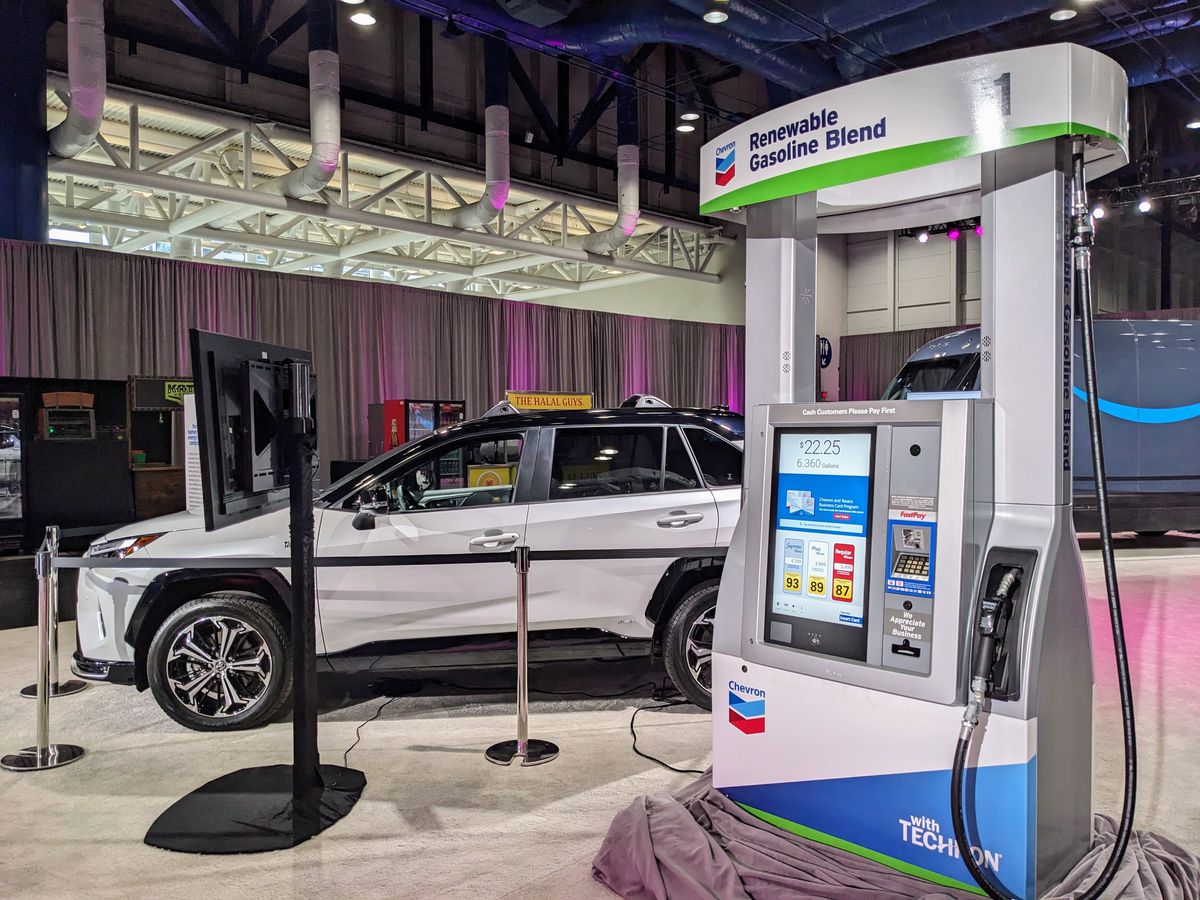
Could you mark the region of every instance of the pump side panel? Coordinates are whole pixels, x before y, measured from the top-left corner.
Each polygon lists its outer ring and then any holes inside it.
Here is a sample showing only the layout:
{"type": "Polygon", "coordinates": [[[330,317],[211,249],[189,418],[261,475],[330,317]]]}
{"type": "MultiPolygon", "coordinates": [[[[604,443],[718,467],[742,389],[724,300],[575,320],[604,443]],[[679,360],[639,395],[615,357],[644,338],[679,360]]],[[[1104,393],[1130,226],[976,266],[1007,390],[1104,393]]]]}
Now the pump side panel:
{"type": "MultiPolygon", "coordinates": [[[[962,707],[944,706],[748,663],[718,652],[713,661],[714,786],[753,813],[785,830],[862,855],[917,877],[966,890],[976,890],[955,844],[950,809],[950,768],[962,707]]],[[[984,716],[967,777],[968,823],[981,865],[1018,896],[1034,896],[1037,786],[1037,721],[984,716]]]]}

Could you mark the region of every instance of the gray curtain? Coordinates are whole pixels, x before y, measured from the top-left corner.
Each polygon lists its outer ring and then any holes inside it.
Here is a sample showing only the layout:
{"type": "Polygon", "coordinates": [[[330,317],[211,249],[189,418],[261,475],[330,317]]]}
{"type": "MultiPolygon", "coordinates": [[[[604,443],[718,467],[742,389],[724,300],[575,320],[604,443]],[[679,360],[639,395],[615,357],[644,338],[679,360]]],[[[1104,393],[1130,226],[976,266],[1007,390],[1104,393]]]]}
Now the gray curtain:
{"type": "Polygon", "coordinates": [[[323,460],[365,456],[367,404],[389,398],[462,399],[470,417],[484,412],[510,388],[593,392],[599,404],[614,406],[630,394],[651,392],[678,406],[742,405],[744,329],[740,326],[660,320],[422,290],[375,282],[341,280],[119,254],[91,249],[0,241],[0,376],[124,379],[131,375],[190,375],[188,329],[194,327],[312,350],[318,382],[318,426],[323,460]]]}
{"type": "Polygon", "coordinates": [[[934,338],[961,328],[957,327],[926,328],[904,331],[845,336],[840,339],[839,392],[841,401],[871,400],[879,399],[884,390],[913,352],[934,338]]]}

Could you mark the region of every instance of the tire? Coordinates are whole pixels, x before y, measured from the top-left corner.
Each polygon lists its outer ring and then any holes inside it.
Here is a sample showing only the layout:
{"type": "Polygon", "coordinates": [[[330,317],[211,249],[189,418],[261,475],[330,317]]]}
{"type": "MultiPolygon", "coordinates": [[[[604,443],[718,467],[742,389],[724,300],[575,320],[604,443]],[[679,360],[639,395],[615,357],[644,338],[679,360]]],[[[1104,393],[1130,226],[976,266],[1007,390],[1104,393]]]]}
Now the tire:
{"type": "Polygon", "coordinates": [[[719,581],[711,580],[696,585],[688,590],[672,613],[665,629],[664,662],[668,674],[680,692],[691,702],[704,709],[711,709],[711,662],[713,623],[719,585],[719,581]]]}
{"type": "Polygon", "coordinates": [[[195,731],[227,731],[248,729],[271,722],[289,703],[292,691],[290,646],[285,627],[277,613],[266,602],[239,594],[214,594],[187,602],[171,613],[156,632],[147,654],[147,677],[152,693],[165,713],[177,722],[195,731]]]}

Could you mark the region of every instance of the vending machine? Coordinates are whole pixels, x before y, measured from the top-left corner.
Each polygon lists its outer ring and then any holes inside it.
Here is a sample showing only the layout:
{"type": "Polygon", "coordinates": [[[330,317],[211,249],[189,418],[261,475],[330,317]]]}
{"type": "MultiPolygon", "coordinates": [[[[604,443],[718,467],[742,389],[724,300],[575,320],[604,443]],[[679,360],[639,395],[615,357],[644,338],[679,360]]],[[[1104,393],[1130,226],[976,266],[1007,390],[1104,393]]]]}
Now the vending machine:
{"type": "Polygon", "coordinates": [[[432,433],[438,429],[459,423],[465,419],[465,402],[442,400],[388,400],[368,406],[368,457],[374,457],[432,433]]]}

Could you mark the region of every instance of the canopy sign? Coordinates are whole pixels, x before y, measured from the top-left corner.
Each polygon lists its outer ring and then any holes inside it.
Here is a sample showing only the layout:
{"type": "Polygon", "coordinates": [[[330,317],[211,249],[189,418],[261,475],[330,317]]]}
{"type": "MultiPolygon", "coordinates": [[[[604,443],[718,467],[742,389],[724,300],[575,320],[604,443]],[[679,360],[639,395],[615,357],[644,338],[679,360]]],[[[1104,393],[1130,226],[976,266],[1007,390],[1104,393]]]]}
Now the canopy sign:
{"type": "Polygon", "coordinates": [[[1002,52],[927,66],[845,86],[780,107],[732,128],[701,148],[701,213],[706,214],[955,160],[985,152],[1067,134],[1095,135],[1114,158],[1112,168],[1125,162],[1127,139],[1127,82],[1123,70],[1113,60],[1087,48],[1064,44],[1002,52]]]}

